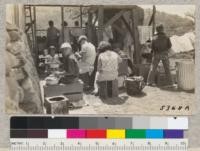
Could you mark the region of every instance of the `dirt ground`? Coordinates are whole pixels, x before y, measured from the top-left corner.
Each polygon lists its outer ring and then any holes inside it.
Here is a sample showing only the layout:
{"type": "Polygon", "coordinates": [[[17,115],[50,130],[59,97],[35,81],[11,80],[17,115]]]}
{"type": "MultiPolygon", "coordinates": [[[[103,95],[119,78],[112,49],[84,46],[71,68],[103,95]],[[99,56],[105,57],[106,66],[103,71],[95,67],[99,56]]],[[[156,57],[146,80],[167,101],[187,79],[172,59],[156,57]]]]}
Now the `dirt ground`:
{"type": "Polygon", "coordinates": [[[136,96],[128,96],[126,92],[123,89],[120,93],[119,97],[117,98],[105,100],[101,100],[100,98],[93,95],[88,95],[84,94],[84,98],[83,98],[86,103],[87,104],[82,107],[83,108],[70,110],[69,114],[110,114],[114,115],[123,114],[148,114],[155,115],[153,114],[164,115],[185,115],[192,114],[192,111],[195,107],[195,96],[194,92],[189,92],[181,91],[176,88],[168,88],[162,87],[162,88],[146,86],[143,90],[141,94],[136,96]],[[184,108],[188,106],[190,107],[189,111],[184,108]],[[180,106],[184,107],[180,110],[178,110],[178,109],[180,106]],[[163,105],[164,109],[165,110],[160,110],[163,105]],[[170,108],[167,112],[167,109],[170,105],[170,108]],[[175,111],[174,109],[173,107],[175,107],[175,111]]]}

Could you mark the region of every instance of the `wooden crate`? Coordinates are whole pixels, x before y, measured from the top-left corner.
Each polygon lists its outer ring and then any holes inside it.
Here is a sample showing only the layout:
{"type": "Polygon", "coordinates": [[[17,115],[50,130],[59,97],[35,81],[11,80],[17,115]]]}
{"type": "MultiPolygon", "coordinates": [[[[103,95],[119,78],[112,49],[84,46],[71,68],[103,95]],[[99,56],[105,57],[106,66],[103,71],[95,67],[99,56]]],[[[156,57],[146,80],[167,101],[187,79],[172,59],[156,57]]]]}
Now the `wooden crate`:
{"type": "MultiPolygon", "coordinates": [[[[156,84],[159,86],[165,86],[170,85],[170,83],[165,73],[159,73],[158,71],[156,78],[156,84]]],[[[171,71],[172,80],[175,84],[177,82],[177,78],[176,73],[172,72],[171,71]]]]}
{"type": "Polygon", "coordinates": [[[65,84],[49,85],[45,85],[44,88],[44,95],[47,97],[56,96],[60,95],[67,94],[82,93],[83,91],[83,83],[80,79],[79,81],[77,81],[73,83],[65,84]]]}
{"type": "Polygon", "coordinates": [[[64,84],[60,85],[61,84],[55,85],[45,85],[44,88],[44,96],[46,97],[50,97],[62,95],[66,96],[69,100],[70,101],[78,101],[82,99],[83,97],[83,83],[80,79],[79,81],[72,83],[68,84],[64,84]]]}

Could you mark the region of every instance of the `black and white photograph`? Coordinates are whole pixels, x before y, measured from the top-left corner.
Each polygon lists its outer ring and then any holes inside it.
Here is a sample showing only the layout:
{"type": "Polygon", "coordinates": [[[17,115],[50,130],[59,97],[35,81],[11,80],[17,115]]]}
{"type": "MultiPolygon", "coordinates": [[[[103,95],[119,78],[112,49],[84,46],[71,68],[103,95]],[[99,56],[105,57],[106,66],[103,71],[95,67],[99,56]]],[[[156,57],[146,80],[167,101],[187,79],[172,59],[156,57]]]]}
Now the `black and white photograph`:
{"type": "Polygon", "coordinates": [[[135,114],[158,115],[192,115],[195,111],[195,12],[195,5],[121,5],[68,5],[28,4],[7,4],[6,7],[5,68],[6,80],[5,109],[7,114],[49,114],[72,115],[76,114],[103,115],[131,115],[135,114]]]}

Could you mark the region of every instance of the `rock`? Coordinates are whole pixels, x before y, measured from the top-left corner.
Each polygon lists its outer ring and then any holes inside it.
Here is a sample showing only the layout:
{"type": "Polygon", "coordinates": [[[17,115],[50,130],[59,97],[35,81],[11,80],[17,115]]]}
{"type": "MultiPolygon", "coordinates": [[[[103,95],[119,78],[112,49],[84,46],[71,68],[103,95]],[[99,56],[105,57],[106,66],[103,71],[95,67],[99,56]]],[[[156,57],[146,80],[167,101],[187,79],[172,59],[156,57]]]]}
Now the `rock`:
{"type": "Polygon", "coordinates": [[[13,110],[18,113],[18,111],[16,111],[17,109],[20,110],[19,107],[19,102],[24,99],[24,93],[23,91],[18,84],[15,78],[11,77],[6,77],[6,101],[7,99],[6,104],[6,108],[10,109],[9,110],[10,113],[12,109],[13,110]]]}
{"type": "Polygon", "coordinates": [[[8,32],[11,31],[18,31],[19,30],[17,26],[13,24],[11,24],[7,22],[6,25],[6,29],[8,32]]]}
{"type": "Polygon", "coordinates": [[[16,31],[9,31],[8,33],[10,37],[10,41],[12,42],[19,41],[21,38],[20,32],[16,31]]]}
{"type": "Polygon", "coordinates": [[[24,46],[23,42],[19,41],[15,41],[17,42],[11,42],[6,45],[6,50],[15,55],[21,55],[23,50],[23,44],[24,46]]]}
{"type": "Polygon", "coordinates": [[[39,78],[37,72],[28,44],[26,37],[24,33],[22,34],[18,28],[14,25],[8,24],[7,22],[7,24],[6,31],[7,29],[6,46],[6,81],[7,88],[6,103],[7,111],[10,112],[21,112],[21,109],[27,113],[42,113],[42,103],[39,84],[39,78]]]}
{"type": "Polygon", "coordinates": [[[10,37],[7,31],[6,33],[6,46],[10,41],[10,37]]]}

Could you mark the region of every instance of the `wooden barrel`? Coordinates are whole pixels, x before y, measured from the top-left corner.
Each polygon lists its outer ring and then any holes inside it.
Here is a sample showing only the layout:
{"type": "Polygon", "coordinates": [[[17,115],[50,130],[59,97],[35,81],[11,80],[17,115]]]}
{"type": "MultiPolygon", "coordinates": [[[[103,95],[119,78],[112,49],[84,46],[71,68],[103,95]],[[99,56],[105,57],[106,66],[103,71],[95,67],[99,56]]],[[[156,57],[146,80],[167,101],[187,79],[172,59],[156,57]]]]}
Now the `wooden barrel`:
{"type": "Polygon", "coordinates": [[[195,69],[194,65],[195,66],[193,61],[179,61],[181,62],[176,62],[177,72],[177,80],[178,88],[182,89],[183,90],[189,91],[190,90],[194,90],[195,86],[195,69]]]}

